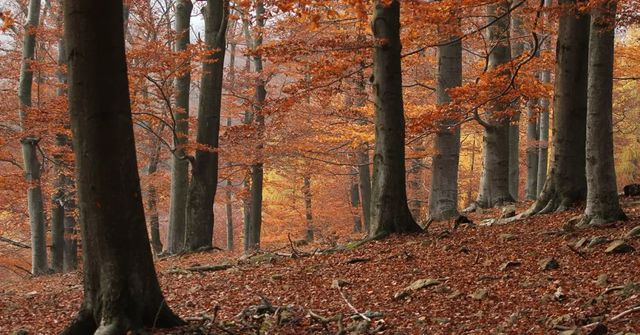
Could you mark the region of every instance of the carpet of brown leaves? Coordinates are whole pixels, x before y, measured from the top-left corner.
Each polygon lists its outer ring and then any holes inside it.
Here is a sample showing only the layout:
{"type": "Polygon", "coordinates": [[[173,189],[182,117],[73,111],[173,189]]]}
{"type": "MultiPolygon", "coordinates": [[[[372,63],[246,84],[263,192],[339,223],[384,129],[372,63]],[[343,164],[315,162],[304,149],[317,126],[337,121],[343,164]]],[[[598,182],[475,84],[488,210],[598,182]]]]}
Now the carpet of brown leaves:
{"type": "MultiPolygon", "coordinates": [[[[269,326],[267,334],[336,334],[336,323],[329,324],[328,330],[305,316],[308,309],[327,317],[341,313],[349,317],[353,313],[332,282],[337,278],[345,281],[344,292],[350,303],[361,312],[368,310],[383,313],[372,322],[381,328],[380,334],[557,334],[560,329],[580,328],[595,321],[602,321],[612,333],[640,332],[640,312],[632,313],[611,322],[613,316],[640,304],[640,291],[630,283],[640,282],[640,238],[628,242],[638,251],[631,253],[610,255],[604,253],[607,243],[578,252],[570,247],[581,237],[603,236],[613,241],[640,223],[638,208],[626,208],[631,221],[617,223],[605,228],[590,228],[560,235],[554,234],[575,212],[540,216],[504,226],[480,227],[463,226],[453,231],[448,223],[432,224],[429,234],[393,237],[369,243],[354,249],[331,254],[297,258],[261,257],[263,261],[238,261],[235,255],[222,252],[212,252],[164,259],[157,262],[159,278],[170,306],[183,318],[212,314],[215,306],[219,306],[217,320],[232,320],[249,306],[258,304],[260,294],[279,306],[292,305],[305,313],[289,322],[269,326]],[[441,279],[442,283],[412,292],[408,297],[395,300],[393,294],[417,280],[426,278],[441,279]],[[234,264],[229,270],[211,272],[171,273],[170,269],[226,262],[234,264]],[[560,265],[558,269],[542,271],[539,262],[548,257],[554,257],[560,265]],[[502,270],[500,265],[514,260],[521,264],[502,270]],[[607,283],[595,281],[602,273],[608,276],[607,283]],[[484,290],[487,294],[481,300],[471,296],[484,290]],[[365,262],[349,263],[353,258],[368,258],[365,262]],[[625,289],[618,289],[602,294],[606,289],[626,285],[625,289]]],[[[0,286],[0,334],[8,334],[18,329],[25,329],[31,334],[56,334],[67,324],[79,307],[82,293],[81,276],[75,273],[26,280],[19,285],[0,286]]],[[[192,333],[199,323],[194,321],[190,326],[162,333],[192,333]]],[[[225,333],[219,329],[212,329],[213,334],[225,333]]]]}

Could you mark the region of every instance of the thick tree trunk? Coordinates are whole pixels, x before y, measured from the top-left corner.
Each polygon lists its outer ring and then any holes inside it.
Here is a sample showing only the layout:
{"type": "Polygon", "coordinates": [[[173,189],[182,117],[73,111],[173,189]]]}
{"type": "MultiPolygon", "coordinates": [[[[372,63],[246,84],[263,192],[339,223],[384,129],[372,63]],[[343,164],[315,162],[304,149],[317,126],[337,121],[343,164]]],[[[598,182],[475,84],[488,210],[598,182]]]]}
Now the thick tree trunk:
{"type": "MultiPolygon", "coordinates": [[[[429,217],[433,220],[444,220],[458,216],[458,168],[460,152],[460,128],[456,124],[457,120],[444,120],[440,125],[436,134],[432,164],[431,190],[429,196],[429,217]]],[[[446,45],[438,47],[438,70],[436,80],[437,84],[436,88],[437,100],[438,105],[447,105],[451,100],[447,90],[451,88],[460,86],[462,82],[462,44],[460,40],[456,40],[446,45]]]]}
{"type": "Polygon", "coordinates": [[[309,242],[313,241],[314,237],[313,213],[312,208],[312,204],[311,181],[310,176],[306,175],[303,178],[303,191],[305,208],[306,230],[306,234],[305,239],[309,242]]]}
{"type": "MultiPolygon", "coordinates": [[[[480,207],[487,208],[501,205],[505,203],[514,201],[509,189],[510,157],[509,135],[510,131],[510,118],[500,115],[508,106],[503,103],[496,102],[488,108],[492,110],[488,114],[488,126],[485,125],[483,155],[484,168],[481,179],[480,191],[477,202],[480,207]]],[[[490,42],[496,43],[489,55],[489,69],[491,70],[511,60],[511,52],[509,44],[509,29],[510,15],[506,15],[488,28],[490,42]]],[[[489,21],[509,10],[509,4],[506,2],[488,5],[489,21]]],[[[498,74],[504,76],[511,76],[508,71],[498,74]]]]}
{"type": "MultiPolygon", "coordinates": [[[[184,148],[188,141],[189,125],[188,121],[189,113],[189,99],[191,79],[190,60],[186,57],[182,75],[176,78],[175,123],[174,136],[173,140],[175,151],[172,157],[170,215],[166,251],[171,254],[179,253],[184,250],[184,245],[186,221],[186,204],[189,185],[189,165],[184,148]]],[[[183,52],[187,49],[190,42],[190,19],[193,6],[190,0],[179,0],[176,5],[176,18],[175,29],[178,35],[175,46],[176,52],[183,52]]]]}
{"type": "Polygon", "coordinates": [[[147,327],[173,327],[183,323],[166,305],[157,280],[147,233],[137,166],[129,97],[123,33],[122,1],[65,0],[65,37],[69,47],[68,59],[69,69],[69,102],[74,138],[84,265],[84,300],[78,316],[62,334],[121,334],[147,327]]]}
{"type": "MultiPolygon", "coordinates": [[[[21,139],[21,144],[25,178],[29,186],[27,194],[29,218],[31,231],[32,259],[32,275],[41,275],[48,271],[46,248],[45,221],[43,199],[40,177],[40,165],[37,155],[37,146],[38,140],[35,136],[27,135],[21,139]]],[[[18,92],[20,104],[20,121],[22,130],[25,130],[25,121],[32,104],[32,94],[33,72],[30,66],[34,59],[36,40],[36,30],[39,23],[41,0],[29,0],[27,22],[23,42],[22,60],[18,92]]]]}
{"type": "Polygon", "coordinates": [[[203,71],[200,88],[201,92],[198,113],[197,148],[195,159],[193,163],[187,202],[187,218],[185,234],[185,248],[188,252],[212,247],[214,217],[213,204],[217,187],[218,167],[218,150],[224,59],[226,44],[226,31],[228,19],[228,2],[223,0],[207,0],[207,4],[203,11],[205,26],[205,45],[207,50],[213,51],[205,60],[202,65],[203,71]]]}
{"type": "Polygon", "coordinates": [[[588,106],[587,111],[586,150],[586,168],[588,192],[584,219],[582,223],[601,224],[619,220],[626,220],[626,216],[620,207],[617,190],[613,147],[612,98],[614,58],[615,19],[616,5],[616,0],[610,0],[601,5],[592,9],[589,44],[588,106]]]}
{"type": "Polygon", "coordinates": [[[374,54],[373,82],[375,98],[375,147],[371,205],[371,228],[368,236],[379,237],[392,233],[408,233],[422,231],[412,217],[407,204],[405,162],[405,124],[403,104],[401,60],[400,25],[400,1],[394,0],[388,5],[382,0],[376,0],[372,24],[373,36],[379,44],[375,47],[374,54]]]}
{"type": "MultiPolygon", "coordinates": [[[[554,127],[553,146],[553,159],[550,171],[545,181],[544,186],[533,206],[527,211],[525,215],[550,212],[555,210],[562,211],[586,199],[585,143],[586,139],[587,81],[588,68],[587,64],[589,47],[589,15],[576,13],[575,7],[577,4],[575,0],[560,0],[561,5],[569,6],[569,10],[563,13],[559,20],[558,36],[556,51],[556,60],[553,127],[554,127]]],[[[545,120],[541,120],[541,134],[544,135],[545,120]]],[[[539,158],[539,173],[541,163],[539,158]]],[[[538,183],[542,182],[539,177],[538,183]]],[[[540,140],[545,141],[541,136],[540,140]]]]}

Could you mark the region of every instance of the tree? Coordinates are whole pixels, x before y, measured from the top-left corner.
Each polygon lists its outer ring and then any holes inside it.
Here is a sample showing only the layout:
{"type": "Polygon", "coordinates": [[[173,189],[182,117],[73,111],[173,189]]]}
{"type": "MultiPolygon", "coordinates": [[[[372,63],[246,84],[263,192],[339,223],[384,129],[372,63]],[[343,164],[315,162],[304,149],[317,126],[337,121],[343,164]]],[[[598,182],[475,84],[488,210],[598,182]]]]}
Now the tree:
{"type": "Polygon", "coordinates": [[[373,81],[375,100],[375,146],[371,206],[371,228],[369,232],[369,237],[378,237],[393,233],[405,233],[420,232],[421,230],[412,217],[407,204],[405,164],[405,125],[402,86],[400,27],[400,2],[396,0],[389,2],[382,0],[376,0],[372,24],[373,35],[376,40],[374,55],[373,81]]]}
{"type": "MultiPolygon", "coordinates": [[[[32,257],[32,273],[37,276],[48,272],[46,244],[44,208],[41,182],[40,163],[38,157],[38,140],[36,136],[27,134],[20,140],[22,149],[23,163],[25,178],[29,185],[27,196],[31,231],[32,257]]],[[[34,54],[36,43],[36,33],[39,23],[41,4],[40,0],[29,0],[27,22],[24,35],[22,57],[18,95],[20,103],[20,123],[23,131],[28,131],[26,121],[32,105],[32,93],[33,75],[32,64],[35,58],[34,54]]]]}
{"type": "Polygon", "coordinates": [[[147,233],[137,165],[130,106],[124,44],[123,11],[122,1],[65,0],[65,38],[68,44],[69,84],[69,102],[75,154],[82,239],[83,245],[84,299],[79,314],[62,334],[84,334],[96,332],[102,334],[123,334],[129,331],[136,331],[145,326],[172,327],[183,323],[170,309],[164,300],[157,280],[147,233]]]}
{"type": "MultiPolygon", "coordinates": [[[[585,155],[586,128],[588,56],[589,48],[589,15],[577,11],[577,0],[560,0],[560,4],[565,6],[568,10],[562,12],[559,21],[557,44],[554,97],[553,140],[553,161],[542,190],[533,206],[524,213],[526,217],[531,214],[565,210],[586,198],[585,155]]],[[[544,125],[541,123],[541,134],[544,125]]]]}
{"type": "Polygon", "coordinates": [[[222,87],[226,41],[226,34],[228,19],[228,1],[218,0],[207,0],[207,4],[203,11],[205,26],[205,46],[208,54],[203,62],[202,68],[203,72],[201,80],[198,112],[197,147],[195,157],[192,164],[191,179],[188,192],[187,209],[187,217],[185,235],[185,250],[190,251],[212,247],[213,229],[214,220],[213,205],[217,188],[218,164],[218,155],[217,151],[219,139],[221,103],[222,97],[222,87]]]}
{"type": "Polygon", "coordinates": [[[620,207],[617,190],[613,148],[612,98],[613,84],[615,22],[616,0],[607,0],[602,4],[596,4],[591,13],[589,44],[589,61],[587,111],[586,150],[587,201],[582,224],[600,224],[618,220],[627,220],[626,216],[620,207]]]}
{"type": "MultiPolygon", "coordinates": [[[[483,158],[484,166],[477,203],[480,207],[488,208],[514,201],[509,189],[509,173],[510,169],[509,154],[509,148],[510,118],[506,112],[508,105],[498,97],[488,108],[492,110],[488,113],[489,120],[483,124],[484,128],[484,137],[483,158]]],[[[499,67],[511,61],[511,51],[509,45],[509,2],[500,2],[488,5],[488,13],[490,21],[500,18],[488,28],[489,40],[494,44],[489,54],[488,65],[489,70],[499,71],[499,77],[510,77],[510,71],[499,67]]]]}
{"type": "MultiPolygon", "coordinates": [[[[188,170],[189,166],[185,146],[188,141],[189,119],[189,98],[191,79],[190,58],[186,57],[184,66],[180,70],[181,75],[175,80],[176,92],[175,106],[176,104],[174,140],[175,151],[172,156],[171,177],[171,196],[170,215],[166,249],[168,253],[177,253],[182,251],[184,247],[186,221],[186,205],[189,182],[188,170]]],[[[190,42],[190,19],[193,6],[190,0],[179,0],[176,5],[176,16],[175,29],[177,33],[177,39],[175,45],[176,52],[182,52],[186,51],[190,42]]]]}
{"type": "MultiPolygon", "coordinates": [[[[429,199],[429,214],[431,220],[445,220],[459,215],[457,207],[458,201],[458,166],[460,154],[460,129],[455,119],[441,121],[436,134],[432,167],[431,189],[429,199]]],[[[436,85],[437,103],[445,108],[452,101],[447,90],[462,85],[462,40],[456,36],[451,36],[452,40],[444,45],[438,47],[438,60],[436,85]]],[[[456,25],[459,31],[459,21],[456,25]]]]}
{"type": "Polygon", "coordinates": [[[252,108],[253,111],[248,115],[250,123],[254,123],[256,128],[257,143],[255,161],[251,164],[250,171],[251,180],[250,189],[249,223],[245,232],[245,236],[248,240],[245,243],[245,251],[260,249],[260,244],[262,225],[263,183],[264,179],[264,164],[262,155],[263,149],[262,138],[264,133],[265,123],[265,118],[263,113],[263,109],[267,94],[265,78],[263,78],[263,57],[258,49],[262,46],[263,40],[263,30],[266,22],[264,2],[260,0],[256,2],[256,25],[258,29],[257,36],[252,38],[250,31],[249,23],[246,19],[243,27],[246,40],[250,50],[253,54],[252,59],[254,70],[258,75],[255,82],[255,90],[252,108]]]}

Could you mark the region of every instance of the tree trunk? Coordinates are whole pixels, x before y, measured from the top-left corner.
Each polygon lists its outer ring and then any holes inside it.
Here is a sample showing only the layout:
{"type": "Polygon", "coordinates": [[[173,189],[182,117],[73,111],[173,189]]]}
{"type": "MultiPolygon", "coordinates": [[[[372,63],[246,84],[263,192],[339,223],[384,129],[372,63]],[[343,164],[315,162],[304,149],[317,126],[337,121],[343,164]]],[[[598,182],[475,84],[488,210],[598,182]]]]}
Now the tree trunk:
{"type": "MultiPolygon", "coordinates": [[[[162,243],[160,238],[159,217],[157,206],[157,191],[155,186],[151,181],[147,188],[147,208],[151,233],[151,243],[154,253],[159,254],[162,250],[162,243]]],[[[151,156],[147,168],[147,173],[150,178],[156,173],[160,158],[161,143],[158,138],[154,138],[153,145],[151,149],[151,156]]],[[[162,134],[164,128],[164,124],[161,124],[157,134],[162,134]]]]}
{"type": "Polygon", "coordinates": [[[84,265],[84,300],[78,316],[62,334],[123,334],[129,331],[135,332],[145,327],[174,327],[183,323],[166,305],[157,280],[147,233],[137,166],[128,88],[123,32],[122,1],[83,1],[65,0],[65,38],[68,43],[69,84],[69,102],[74,138],[84,265]]]}
{"type": "Polygon", "coordinates": [[[588,105],[587,112],[586,149],[586,168],[588,192],[584,219],[582,223],[600,224],[627,219],[620,206],[617,191],[613,146],[612,98],[614,58],[615,17],[616,7],[616,0],[610,0],[592,10],[589,43],[588,105]]]}
{"type": "MultiPolygon", "coordinates": [[[[65,243],[65,202],[69,191],[67,182],[69,178],[66,174],[64,155],[66,150],[70,147],[68,138],[66,134],[58,133],[56,136],[56,144],[57,150],[53,155],[55,165],[54,170],[56,175],[54,184],[55,188],[51,204],[51,238],[52,242],[51,253],[51,267],[53,271],[58,272],[64,271],[65,243]]],[[[66,62],[66,50],[63,36],[59,36],[58,41],[58,57],[57,62],[59,69],[55,72],[60,86],[57,90],[56,95],[62,98],[66,93],[66,76],[62,69],[66,62]]],[[[56,21],[57,28],[63,30],[63,14],[61,5],[56,21]]],[[[68,125],[65,121],[65,129],[68,125]]]]}
{"type": "MultiPolygon", "coordinates": [[[[512,116],[509,131],[509,192],[513,199],[517,201],[519,197],[519,180],[520,182],[519,159],[520,131],[519,125],[520,117],[521,116],[519,105],[516,109],[515,114],[512,116]]],[[[523,26],[522,14],[521,12],[511,15],[511,28],[513,33],[511,35],[517,40],[511,44],[512,46],[511,52],[513,60],[522,56],[526,47],[525,41],[523,38],[525,35],[525,30],[523,26]]]]}
{"type": "MultiPolygon", "coordinates": [[[[509,107],[503,103],[495,102],[489,107],[487,127],[485,125],[484,138],[483,157],[484,167],[481,179],[480,191],[477,202],[480,207],[487,208],[501,205],[505,203],[515,201],[509,189],[510,159],[510,118],[500,115],[509,107]]],[[[509,29],[510,15],[507,14],[488,28],[489,40],[496,45],[489,55],[488,68],[492,70],[501,65],[507,63],[511,60],[511,51],[509,45],[509,29]]],[[[509,4],[505,2],[488,5],[488,14],[490,20],[509,11],[509,4]]],[[[507,70],[496,75],[505,76],[511,76],[507,70]]]]}
{"type": "Polygon", "coordinates": [[[355,170],[351,185],[350,190],[350,203],[352,207],[353,225],[353,233],[359,233],[363,231],[362,222],[360,212],[360,194],[359,190],[360,186],[357,180],[357,170],[355,170]]]}
{"type": "Polygon", "coordinates": [[[365,144],[362,149],[358,153],[359,160],[358,173],[361,202],[365,231],[370,232],[371,223],[371,195],[372,191],[370,171],[370,162],[368,150],[365,144]]]}
{"type": "MultiPolygon", "coordinates": [[[[547,177],[548,159],[549,126],[549,100],[543,97],[539,102],[541,109],[539,120],[538,150],[537,159],[538,164],[536,182],[537,180],[536,191],[536,197],[541,193],[544,186],[544,183],[547,177]]],[[[541,74],[541,81],[544,83],[550,83],[550,75],[549,71],[543,71],[541,74]]]]}
{"type": "MultiPolygon", "coordinates": [[[[190,58],[186,57],[182,75],[176,78],[176,98],[175,103],[176,107],[174,136],[173,140],[175,151],[172,156],[171,179],[171,195],[169,224],[166,251],[171,254],[179,253],[184,250],[186,219],[186,204],[189,185],[189,165],[184,148],[188,141],[189,125],[188,121],[189,113],[189,99],[191,79],[190,58]]],[[[190,19],[193,6],[190,0],[179,0],[176,5],[176,18],[175,29],[178,35],[175,46],[177,53],[186,51],[190,42],[190,19]]]]}
{"type": "MultiPolygon", "coordinates": [[[[233,219],[232,198],[232,194],[231,189],[232,185],[231,178],[227,176],[226,184],[227,188],[225,192],[226,200],[225,206],[226,216],[226,231],[227,235],[226,238],[227,246],[227,250],[234,250],[234,234],[233,219]]],[[[233,124],[231,118],[227,118],[227,127],[229,127],[233,124]]],[[[235,48],[236,47],[232,47],[232,52],[231,54],[233,59],[235,48]]],[[[230,167],[232,163],[228,163],[228,167],[230,167]]]]}
{"type": "Polygon", "coordinates": [[[213,52],[207,56],[202,66],[203,70],[200,90],[201,90],[198,113],[197,143],[199,147],[196,152],[188,194],[187,207],[187,218],[185,234],[185,248],[188,252],[212,247],[214,217],[213,204],[217,187],[218,165],[218,150],[224,59],[226,44],[226,31],[228,19],[228,2],[223,0],[207,0],[207,4],[203,11],[205,26],[205,43],[206,49],[213,52]]]}
{"type": "MultiPolygon", "coordinates": [[[[455,120],[443,120],[436,134],[432,164],[431,188],[429,196],[429,218],[435,220],[445,220],[459,215],[457,206],[458,202],[458,168],[460,152],[460,129],[455,120]]],[[[438,47],[438,68],[436,80],[437,84],[436,88],[437,102],[441,106],[449,104],[451,100],[447,90],[462,85],[462,44],[460,40],[456,40],[446,45],[438,47]]]]}
{"type": "Polygon", "coordinates": [[[408,172],[408,187],[411,192],[411,197],[409,201],[408,199],[408,204],[410,212],[415,221],[417,222],[421,219],[422,213],[422,202],[419,196],[420,192],[420,183],[422,175],[422,168],[421,163],[419,158],[411,159],[411,166],[408,172]]]}
{"type": "Polygon", "coordinates": [[[377,238],[392,233],[408,233],[422,231],[412,217],[407,204],[405,162],[405,124],[403,104],[401,60],[400,25],[400,1],[394,0],[388,5],[382,0],[375,0],[375,10],[372,21],[372,28],[374,37],[379,44],[375,46],[374,55],[373,82],[375,98],[375,147],[371,205],[371,218],[369,236],[377,238]]]}
{"type": "MultiPolygon", "coordinates": [[[[27,135],[21,139],[21,144],[25,178],[29,186],[27,193],[29,218],[31,231],[32,259],[32,275],[41,275],[48,271],[46,248],[45,222],[43,200],[40,176],[40,165],[37,155],[37,147],[38,139],[32,135],[27,135]]],[[[27,23],[25,27],[18,95],[20,103],[20,123],[23,131],[28,131],[25,127],[25,123],[29,110],[32,106],[32,94],[33,72],[31,65],[35,58],[36,32],[39,23],[41,0],[29,0],[27,23]]]]}
{"type": "Polygon", "coordinates": [[[263,39],[263,31],[265,24],[265,10],[263,1],[257,1],[256,6],[256,23],[258,30],[257,36],[251,39],[249,27],[246,23],[244,27],[246,39],[249,43],[251,48],[255,54],[252,58],[254,66],[254,71],[258,74],[255,85],[255,93],[253,106],[252,121],[255,122],[257,142],[255,162],[251,166],[251,198],[249,224],[249,231],[247,244],[248,250],[259,250],[261,237],[262,215],[264,167],[262,153],[263,146],[262,142],[264,133],[265,121],[262,111],[263,106],[266,99],[266,84],[262,74],[263,68],[263,59],[258,50],[262,45],[263,39]]]}
{"type": "MultiPolygon", "coordinates": [[[[538,199],[530,209],[526,211],[527,215],[565,210],[586,198],[585,156],[586,126],[588,57],[589,45],[589,15],[576,13],[575,8],[577,4],[575,0],[561,0],[559,4],[568,6],[569,10],[563,13],[559,20],[558,36],[556,51],[556,60],[553,125],[554,129],[553,144],[553,161],[542,190],[539,194],[538,199]]],[[[545,127],[544,120],[541,120],[541,142],[544,142],[545,127]]],[[[539,158],[539,172],[542,163],[539,158]]],[[[538,184],[542,179],[538,178],[538,184]]]]}
{"type": "Polygon", "coordinates": [[[311,178],[306,174],[303,178],[303,191],[305,208],[306,228],[306,235],[305,239],[309,242],[313,241],[314,237],[313,213],[312,208],[311,178]]]}
{"type": "Polygon", "coordinates": [[[537,198],[538,155],[539,145],[538,147],[539,126],[538,122],[539,120],[533,107],[537,104],[537,100],[532,100],[527,105],[527,182],[525,192],[526,199],[533,200],[537,198]]]}

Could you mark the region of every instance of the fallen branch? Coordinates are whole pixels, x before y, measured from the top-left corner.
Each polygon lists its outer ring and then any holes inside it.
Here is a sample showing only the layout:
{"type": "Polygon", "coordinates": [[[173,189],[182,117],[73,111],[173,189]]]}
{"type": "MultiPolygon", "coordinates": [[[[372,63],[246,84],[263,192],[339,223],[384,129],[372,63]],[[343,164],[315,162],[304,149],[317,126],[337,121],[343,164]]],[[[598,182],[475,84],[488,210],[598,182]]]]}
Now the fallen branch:
{"type": "Polygon", "coordinates": [[[347,298],[343,291],[341,286],[339,285],[338,284],[337,288],[341,296],[347,305],[353,312],[359,316],[364,320],[371,322],[371,319],[364,314],[359,312],[350,302],[347,298]]]}
{"type": "Polygon", "coordinates": [[[610,319],[610,321],[615,321],[629,314],[640,311],[640,305],[626,310],[618,314],[610,319]]]}
{"type": "Polygon", "coordinates": [[[605,289],[601,295],[605,295],[611,292],[622,290],[627,286],[621,285],[623,286],[618,286],[612,287],[605,289]]]}
{"type": "Polygon", "coordinates": [[[184,274],[192,272],[212,272],[225,270],[233,267],[233,265],[229,264],[218,264],[220,265],[215,265],[195,266],[187,268],[177,268],[171,269],[166,272],[170,273],[179,273],[184,274]]]}
{"type": "Polygon", "coordinates": [[[1,236],[0,237],[0,241],[1,241],[20,248],[29,249],[31,248],[31,246],[21,242],[17,241],[1,236]]]}

